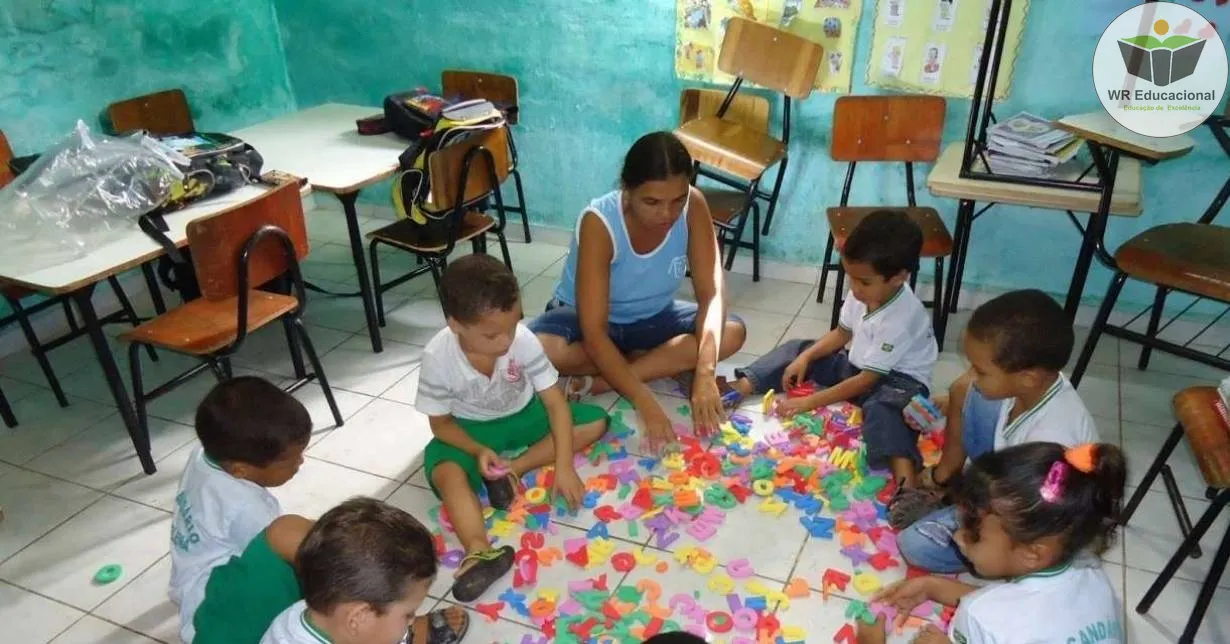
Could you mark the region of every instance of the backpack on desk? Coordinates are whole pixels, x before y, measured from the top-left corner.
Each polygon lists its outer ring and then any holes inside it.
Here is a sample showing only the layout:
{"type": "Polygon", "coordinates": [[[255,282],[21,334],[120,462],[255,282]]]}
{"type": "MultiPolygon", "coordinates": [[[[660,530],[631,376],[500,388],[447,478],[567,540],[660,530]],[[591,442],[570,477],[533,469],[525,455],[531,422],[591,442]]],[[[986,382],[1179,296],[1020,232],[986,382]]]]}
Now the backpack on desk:
{"type": "Polygon", "coordinates": [[[160,141],[188,157],[190,164],[183,169],[184,179],[173,187],[171,194],[161,207],[140,217],[138,223],[140,229],[160,244],[167,254],[158,261],[157,271],[162,283],[169,289],[178,293],[185,302],[201,296],[189,249],[178,249],[166,234],[168,228],[163,218],[164,214],[182,209],[199,200],[228,193],[259,180],[264,159],[250,144],[226,134],[195,133],[187,135],[160,138],[160,141]]]}
{"type": "Polygon", "coordinates": [[[443,108],[437,121],[406,149],[399,159],[400,171],[394,178],[392,195],[395,209],[399,217],[433,229],[441,229],[447,225],[447,213],[433,213],[429,206],[432,201],[430,193],[430,179],[427,159],[433,153],[475,135],[491,131],[505,126],[505,116],[493,104],[485,100],[472,100],[458,103],[443,108]]]}

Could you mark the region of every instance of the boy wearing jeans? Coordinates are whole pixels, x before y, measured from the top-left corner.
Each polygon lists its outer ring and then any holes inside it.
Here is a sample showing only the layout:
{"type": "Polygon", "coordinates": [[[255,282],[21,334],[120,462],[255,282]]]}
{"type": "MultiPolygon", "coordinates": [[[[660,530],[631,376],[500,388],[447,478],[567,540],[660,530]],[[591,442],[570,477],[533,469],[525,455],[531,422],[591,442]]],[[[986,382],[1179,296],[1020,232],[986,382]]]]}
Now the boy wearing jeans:
{"type": "Polygon", "coordinates": [[[923,241],[922,230],[901,211],[882,210],[870,213],[851,233],[842,248],[841,261],[850,282],[850,293],[841,309],[839,325],[817,340],[793,340],[785,343],[745,368],[736,370],[733,388],[745,397],[779,387],[785,390],[809,380],[825,388],[811,395],[782,401],[778,409],[781,414],[801,413],[849,399],[861,406],[864,415],[863,438],[870,466],[890,469],[899,489],[889,508],[901,502],[905,490],[915,487],[922,462],[916,435],[905,422],[901,412],[916,394],[926,395],[938,350],[928,312],[907,284],[910,273],[917,269],[923,241]]]}

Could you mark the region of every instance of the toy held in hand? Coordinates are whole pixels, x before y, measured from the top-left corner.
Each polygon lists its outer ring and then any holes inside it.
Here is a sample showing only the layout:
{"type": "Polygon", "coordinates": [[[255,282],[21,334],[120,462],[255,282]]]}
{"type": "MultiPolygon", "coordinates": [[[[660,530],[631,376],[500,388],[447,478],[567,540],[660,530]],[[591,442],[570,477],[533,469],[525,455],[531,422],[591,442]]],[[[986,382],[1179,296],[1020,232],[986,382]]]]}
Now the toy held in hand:
{"type": "Polygon", "coordinates": [[[906,423],[915,430],[924,433],[929,433],[944,427],[946,419],[942,413],[929,398],[920,394],[915,396],[903,411],[906,423]]]}

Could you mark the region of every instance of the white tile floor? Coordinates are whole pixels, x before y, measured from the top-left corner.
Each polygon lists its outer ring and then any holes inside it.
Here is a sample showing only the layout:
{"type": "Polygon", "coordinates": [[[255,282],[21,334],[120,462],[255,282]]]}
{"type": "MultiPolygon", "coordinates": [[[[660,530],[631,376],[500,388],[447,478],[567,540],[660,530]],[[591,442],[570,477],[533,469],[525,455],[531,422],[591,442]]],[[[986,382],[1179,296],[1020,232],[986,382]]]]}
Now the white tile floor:
{"type": "MultiPolygon", "coordinates": [[[[87,346],[78,342],[53,353],[53,362],[71,397],[71,406],[59,409],[27,356],[13,356],[0,364],[0,382],[22,422],[16,430],[0,430],[0,503],[7,515],[0,527],[0,619],[7,642],[26,644],[176,642],[177,616],[165,593],[169,572],[169,512],[179,473],[192,446],[191,411],[211,382],[207,376],[151,407],[153,443],[159,474],[144,477],[87,346]],[[112,585],[98,586],[90,581],[99,566],[121,563],[125,575],[112,585]]],[[[362,494],[387,499],[423,517],[436,503],[420,475],[421,451],[429,437],[426,421],[412,406],[422,345],[443,322],[429,279],[423,277],[385,296],[389,322],[383,354],[371,354],[358,300],[313,297],[306,316],[347,423],[336,430],[318,389],[309,385],[296,394],[309,408],[318,426],[303,469],[289,485],[275,491],[286,511],[315,516],[346,497],[362,494]]],[[[1201,366],[1158,354],[1149,373],[1135,370],[1135,347],[1105,339],[1080,390],[1097,419],[1104,439],[1122,444],[1130,459],[1133,486],[1170,428],[1170,396],[1185,385],[1209,382],[1219,374],[1201,366]]],[[[1230,518],[1223,518],[1204,541],[1205,557],[1187,562],[1146,617],[1132,609],[1180,539],[1178,528],[1159,482],[1107,558],[1106,566],[1124,602],[1129,637],[1136,643],[1175,641],[1230,518]]],[[[756,285],[743,275],[729,277],[732,308],[750,323],[748,346],[724,365],[726,369],[749,362],[785,338],[817,335],[828,328],[828,304],[815,304],[816,285],[766,280],[756,285]]],[[[761,514],[748,524],[765,539],[723,533],[706,545],[722,558],[748,557],[770,586],[832,564],[837,556],[831,543],[809,541],[795,523],[789,529],[761,514]]],[[[355,281],[340,217],[326,209],[308,215],[314,246],[304,271],[325,287],[354,291],[355,281]]],[[[560,270],[563,247],[513,244],[511,249],[528,312],[542,309],[560,270]]],[[[292,374],[279,331],[271,328],[252,337],[237,367],[281,382],[292,374]]],[[[844,599],[834,598],[824,605],[816,598],[794,602],[782,621],[807,628],[809,641],[827,641],[844,620],[844,599]]],[[[1197,468],[1184,447],[1171,461],[1193,515],[1206,507],[1197,468]]],[[[1216,595],[1198,641],[1230,642],[1230,589],[1216,595]]],[[[533,629],[511,620],[487,625],[478,615],[469,642],[518,642],[533,629]]],[[[963,369],[957,339],[966,315],[955,316],[934,379],[943,387],[963,369]]],[[[700,576],[672,571],[660,579],[668,593],[697,590],[700,576]]],[[[384,259],[385,274],[409,262],[391,253],[384,259]]],[[[152,372],[165,373],[184,362],[166,357],[152,372]]],[[[442,577],[432,594],[442,603],[448,582],[442,577]]],[[[576,525],[552,539],[573,537],[587,525],[576,525]]],[[[558,565],[543,572],[563,576],[570,570],[558,565]]],[[[364,231],[382,223],[365,219],[364,231]]],[[[645,545],[644,531],[633,543],[645,545]]]]}

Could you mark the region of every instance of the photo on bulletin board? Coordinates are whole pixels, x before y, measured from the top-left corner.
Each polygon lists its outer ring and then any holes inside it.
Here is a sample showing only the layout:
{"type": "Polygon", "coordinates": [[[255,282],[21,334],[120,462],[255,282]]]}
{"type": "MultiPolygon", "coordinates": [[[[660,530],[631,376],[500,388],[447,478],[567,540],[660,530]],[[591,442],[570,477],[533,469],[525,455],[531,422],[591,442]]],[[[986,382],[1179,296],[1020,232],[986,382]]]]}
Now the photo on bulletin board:
{"type": "MultiPolygon", "coordinates": [[[[871,59],[867,67],[867,83],[873,86],[943,96],[970,98],[977,82],[981,57],[990,18],[991,0],[879,0],[874,21],[871,59]]],[[[1005,44],[996,82],[996,101],[1005,98],[1010,92],[1014,65],[1018,52],[1029,7],[1029,0],[1015,0],[1008,21],[1005,44]]]]}
{"type": "Polygon", "coordinates": [[[855,40],[864,0],[677,0],[677,40],[675,62],[676,75],[680,78],[715,84],[729,85],[735,79],[717,70],[717,60],[726,25],[731,17],[739,16],[774,26],[820,44],[824,50],[824,58],[814,87],[823,92],[849,93],[851,84],[855,40]]]}

